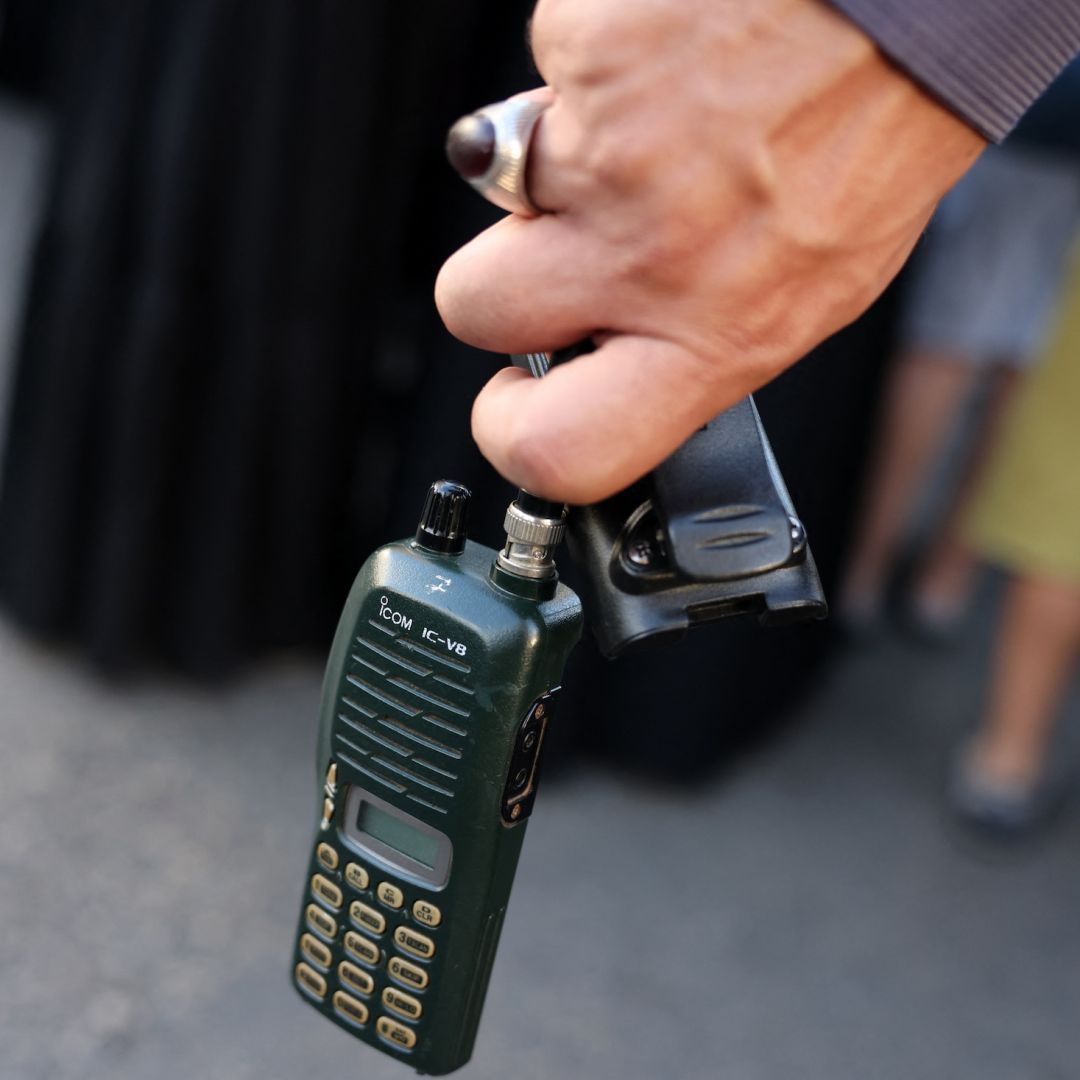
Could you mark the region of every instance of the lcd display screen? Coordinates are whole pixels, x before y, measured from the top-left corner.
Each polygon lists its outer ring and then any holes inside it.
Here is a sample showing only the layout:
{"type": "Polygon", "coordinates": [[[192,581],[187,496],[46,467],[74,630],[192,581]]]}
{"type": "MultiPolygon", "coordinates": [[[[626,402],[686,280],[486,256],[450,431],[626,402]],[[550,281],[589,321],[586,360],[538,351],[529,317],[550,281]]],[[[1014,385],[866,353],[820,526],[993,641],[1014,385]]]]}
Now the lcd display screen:
{"type": "Polygon", "coordinates": [[[358,839],[371,838],[429,869],[434,871],[439,850],[439,839],[437,835],[420,831],[399,817],[365,800],[361,800],[357,812],[355,822],[358,839]]]}

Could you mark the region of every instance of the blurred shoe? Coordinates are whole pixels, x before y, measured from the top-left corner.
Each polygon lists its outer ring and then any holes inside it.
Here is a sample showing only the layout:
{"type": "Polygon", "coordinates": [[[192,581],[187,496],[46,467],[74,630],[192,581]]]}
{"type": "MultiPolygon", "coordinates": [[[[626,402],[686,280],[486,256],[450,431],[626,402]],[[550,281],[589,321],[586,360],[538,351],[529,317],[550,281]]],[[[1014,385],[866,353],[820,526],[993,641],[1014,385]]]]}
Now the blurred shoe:
{"type": "Polygon", "coordinates": [[[878,593],[855,593],[849,591],[842,596],[838,605],[830,615],[834,625],[850,644],[864,644],[877,638],[885,628],[885,608],[883,596],[878,593]]]}
{"type": "Polygon", "coordinates": [[[958,603],[937,598],[913,594],[904,601],[897,614],[897,620],[906,634],[923,644],[938,647],[945,647],[960,641],[965,626],[968,607],[966,599],[958,603]]]}
{"type": "Polygon", "coordinates": [[[987,772],[970,747],[956,758],[950,780],[948,794],[951,805],[958,818],[984,835],[1000,841],[1014,841],[1028,838],[1050,823],[1063,800],[1064,786],[1058,782],[1052,782],[1045,772],[1030,782],[1007,780],[987,772]]]}

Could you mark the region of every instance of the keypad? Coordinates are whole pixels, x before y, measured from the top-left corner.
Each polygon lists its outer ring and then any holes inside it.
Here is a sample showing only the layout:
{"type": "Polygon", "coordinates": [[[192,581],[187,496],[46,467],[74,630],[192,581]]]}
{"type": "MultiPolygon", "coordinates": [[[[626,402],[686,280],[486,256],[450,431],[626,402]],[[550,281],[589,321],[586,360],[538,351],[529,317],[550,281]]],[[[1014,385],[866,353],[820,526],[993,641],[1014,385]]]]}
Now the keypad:
{"type": "Polygon", "coordinates": [[[325,970],[330,968],[332,960],[332,954],[330,948],[312,935],[305,933],[300,939],[300,951],[308,961],[325,970]]]}
{"type": "Polygon", "coordinates": [[[418,1020],[422,1014],[422,1005],[418,999],[393,987],[388,987],[383,990],[382,1001],[385,1007],[398,1015],[410,1020],[418,1020]]]}
{"type": "Polygon", "coordinates": [[[349,912],[350,918],[357,927],[378,935],[384,933],[386,929],[386,918],[382,913],[359,901],[354,901],[350,906],[349,912]]]}
{"type": "Polygon", "coordinates": [[[380,882],[377,888],[376,894],[380,902],[388,907],[395,909],[401,909],[404,904],[404,895],[401,889],[387,882],[380,882]]]}
{"type": "Polygon", "coordinates": [[[360,1025],[366,1024],[369,1017],[369,1011],[366,1005],[351,995],[342,991],[337,991],[333,996],[332,1000],[335,1011],[351,1022],[360,1025]]]}
{"type": "Polygon", "coordinates": [[[325,997],[327,990],[327,983],[323,976],[318,973],[306,963],[302,962],[295,967],[295,976],[298,983],[303,989],[321,1000],[325,997]]]}
{"type": "Polygon", "coordinates": [[[405,1049],[412,1049],[415,1045],[417,1040],[416,1033],[411,1029],[400,1023],[385,1016],[380,1016],[377,1021],[376,1028],[380,1036],[405,1049]]]}
{"type": "Polygon", "coordinates": [[[398,956],[393,956],[388,960],[387,969],[390,976],[414,989],[421,990],[425,989],[428,984],[429,978],[427,971],[420,967],[398,956]]]}
{"type": "Polygon", "coordinates": [[[314,904],[309,904],[306,909],[305,914],[307,925],[318,934],[328,940],[333,940],[337,933],[337,921],[321,908],[314,904]]]}
{"type": "Polygon", "coordinates": [[[345,934],[344,944],[346,952],[359,961],[373,967],[377,967],[381,959],[381,950],[372,942],[354,931],[350,931],[345,934]]]}
{"type": "Polygon", "coordinates": [[[427,901],[416,900],[412,907],[412,912],[415,919],[419,922],[428,927],[433,928],[438,927],[442,919],[441,911],[434,905],[427,901]]]}
{"type": "Polygon", "coordinates": [[[336,911],[341,909],[344,899],[341,889],[333,882],[321,874],[315,874],[311,880],[311,887],[312,893],[317,899],[321,900],[336,911]]]}
{"type": "Polygon", "coordinates": [[[337,851],[327,843],[319,843],[316,854],[319,864],[327,870],[332,872],[337,869],[339,862],[339,857],[337,851]]]}
{"type": "Polygon", "coordinates": [[[365,995],[370,995],[374,988],[374,980],[370,974],[348,961],[342,961],[338,968],[338,976],[341,983],[356,992],[365,995]]]}
{"type": "Polygon", "coordinates": [[[305,907],[306,930],[301,931],[294,977],[301,990],[319,1002],[328,1000],[337,1016],[352,1026],[363,1027],[373,1022],[379,1036],[400,1051],[414,1050],[418,1041],[417,1023],[423,1023],[427,994],[431,992],[432,973],[428,963],[436,954],[442,911],[427,898],[406,895],[409,889],[386,880],[372,881],[370,869],[355,861],[342,862],[338,849],[325,841],[317,842],[314,854],[315,871],[309,884],[314,901],[305,907]],[[364,895],[347,903],[349,923],[342,938],[338,938],[339,923],[332,913],[345,909],[346,899],[342,886],[364,895]]]}
{"type": "Polygon", "coordinates": [[[405,926],[400,926],[395,930],[394,939],[397,945],[406,952],[421,959],[429,959],[435,955],[436,948],[433,940],[427,936],[414,931],[405,926]]]}
{"type": "Polygon", "coordinates": [[[370,877],[366,869],[354,862],[349,862],[345,868],[345,881],[353,888],[359,891],[367,890],[370,881],[370,877]]]}

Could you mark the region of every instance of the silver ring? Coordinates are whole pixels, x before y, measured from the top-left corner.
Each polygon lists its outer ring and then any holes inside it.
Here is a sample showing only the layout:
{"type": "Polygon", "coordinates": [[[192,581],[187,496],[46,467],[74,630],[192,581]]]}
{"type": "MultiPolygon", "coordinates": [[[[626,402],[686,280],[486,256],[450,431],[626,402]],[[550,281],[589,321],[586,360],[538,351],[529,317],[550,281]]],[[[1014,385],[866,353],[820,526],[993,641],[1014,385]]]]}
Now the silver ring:
{"type": "Polygon", "coordinates": [[[527,158],[536,123],[549,104],[526,98],[514,98],[486,106],[457,121],[449,130],[446,147],[448,158],[456,171],[487,199],[499,207],[522,216],[533,217],[544,212],[532,202],[527,190],[527,158]]]}

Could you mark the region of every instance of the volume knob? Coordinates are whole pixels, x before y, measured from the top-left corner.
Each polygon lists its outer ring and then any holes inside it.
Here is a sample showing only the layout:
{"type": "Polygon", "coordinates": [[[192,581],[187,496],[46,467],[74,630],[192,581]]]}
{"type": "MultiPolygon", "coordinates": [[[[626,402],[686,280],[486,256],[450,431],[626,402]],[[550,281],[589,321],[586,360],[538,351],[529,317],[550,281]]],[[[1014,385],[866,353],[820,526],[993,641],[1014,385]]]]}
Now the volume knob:
{"type": "Polygon", "coordinates": [[[471,493],[465,486],[448,480],[439,480],[432,484],[428,491],[414,541],[418,546],[430,551],[446,554],[459,554],[464,550],[467,537],[468,510],[471,493]]]}

